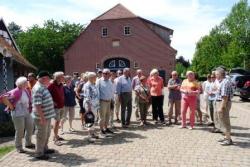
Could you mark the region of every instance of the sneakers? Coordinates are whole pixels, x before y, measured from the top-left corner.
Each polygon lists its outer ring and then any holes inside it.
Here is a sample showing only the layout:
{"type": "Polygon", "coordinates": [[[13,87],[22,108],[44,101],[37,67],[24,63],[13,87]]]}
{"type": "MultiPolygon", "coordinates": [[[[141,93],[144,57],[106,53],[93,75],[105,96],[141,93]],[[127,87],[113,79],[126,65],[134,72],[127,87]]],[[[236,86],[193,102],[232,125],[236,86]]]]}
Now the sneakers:
{"type": "Polygon", "coordinates": [[[192,127],[187,128],[190,130],[191,130],[195,129],[192,127]]]}
{"type": "Polygon", "coordinates": [[[17,149],[16,151],[19,153],[26,153],[26,151],[22,149],[17,149]]]}
{"type": "Polygon", "coordinates": [[[102,137],[106,137],[107,134],[106,133],[104,130],[101,130],[100,134],[102,137]]]}
{"type": "Polygon", "coordinates": [[[75,132],[75,129],[71,128],[70,127],[69,132],[75,132]]]}
{"type": "Polygon", "coordinates": [[[224,138],[222,139],[217,140],[217,142],[223,142],[228,139],[224,138]]]}
{"type": "Polygon", "coordinates": [[[221,146],[226,146],[233,145],[232,139],[227,139],[225,140],[219,144],[223,145],[221,146]]]}
{"type": "Polygon", "coordinates": [[[105,133],[115,134],[114,133],[114,132],[107,128],[105,131],[105,133]]]}
{"type": "Polygon", "coordinates": [[[182,129],[186,128],[186,126],[180,126],[177,128],[182,129]]]}
{"type": "Polygon", "coordinates": [[[24,147],[30,149],[35,149],[35,144],[31,143],[33,144],[26,146],[24,147]]]}

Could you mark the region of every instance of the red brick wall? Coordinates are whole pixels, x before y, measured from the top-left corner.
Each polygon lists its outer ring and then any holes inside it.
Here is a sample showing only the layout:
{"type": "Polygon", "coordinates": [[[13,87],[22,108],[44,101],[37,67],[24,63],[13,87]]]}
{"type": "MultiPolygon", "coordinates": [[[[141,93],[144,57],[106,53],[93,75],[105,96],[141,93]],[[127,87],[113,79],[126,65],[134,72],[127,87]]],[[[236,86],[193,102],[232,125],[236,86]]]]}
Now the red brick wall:
{"type": "Polygon", "coordinates": [[[148,74],[152,68],[158,68],[162,67],[168,75],[174,69],[175,63],[175,59],[176,51],[167,44],[155,33],[139,18],[132,19],[104,20],[93,20],[90,24],[80,36],[76,40],[66,52],[64,55],[65,61],[65,74],[71,74],[76,71],[80,73],[86,71],[95,71],[96,63],[100,63],[102,68],[103,63],[107,58],[118,57],[122,57],[126,58],[130,60],[131,69],[133,74],[137,70],[133,68],[134,62],[138,63],[140,68],[144,70],[148,74]],[[123,30],[124,26],[131,26],[131,35],[127,36],[123,35],[123,30]],[[101,37],[101,27],[108,27],[108,37],[101,37]],[[119,39],[120,41],[120,46],[115,48],[112,45],[112,40],[119,39]]]}

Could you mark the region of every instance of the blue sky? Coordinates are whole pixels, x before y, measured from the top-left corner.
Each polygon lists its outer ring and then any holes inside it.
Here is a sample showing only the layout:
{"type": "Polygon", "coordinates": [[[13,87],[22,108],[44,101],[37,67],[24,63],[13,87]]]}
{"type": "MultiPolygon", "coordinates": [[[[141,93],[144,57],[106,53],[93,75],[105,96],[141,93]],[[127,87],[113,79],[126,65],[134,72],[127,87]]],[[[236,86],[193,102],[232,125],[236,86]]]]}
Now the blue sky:
{"type": "Polygon", "coordinates": [[[230,11],[232,6],[240,0],[0,0],[0,17],[3,17],[6,23],[13,21],[20,25],[25,29],[35,24],[43,25],[44,20],[53,19],[58,21],[63,20],[76,23],[87,24],[93,19],[118,3],[122,4],[137,15],[145,18],[170,28],[174,30],[172,41],[172,45],[178,52],[177,56],[181,55],[188,59],[192,59],[195,49],[196,42],[203,36],[209,33],[212,28],[223,20],[230,11]]]}

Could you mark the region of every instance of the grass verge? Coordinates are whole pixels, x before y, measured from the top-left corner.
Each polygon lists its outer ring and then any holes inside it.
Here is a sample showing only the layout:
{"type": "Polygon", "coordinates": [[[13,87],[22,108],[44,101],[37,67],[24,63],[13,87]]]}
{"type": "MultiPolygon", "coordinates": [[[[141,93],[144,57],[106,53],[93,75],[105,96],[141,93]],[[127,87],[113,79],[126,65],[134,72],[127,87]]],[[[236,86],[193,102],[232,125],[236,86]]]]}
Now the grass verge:
{"type": "Polygon", "coordinates": [[[15,147],[13,146],[2,146],[4,147],[0,147],[0,159],[5,155],[15,149],[15,147]]]}

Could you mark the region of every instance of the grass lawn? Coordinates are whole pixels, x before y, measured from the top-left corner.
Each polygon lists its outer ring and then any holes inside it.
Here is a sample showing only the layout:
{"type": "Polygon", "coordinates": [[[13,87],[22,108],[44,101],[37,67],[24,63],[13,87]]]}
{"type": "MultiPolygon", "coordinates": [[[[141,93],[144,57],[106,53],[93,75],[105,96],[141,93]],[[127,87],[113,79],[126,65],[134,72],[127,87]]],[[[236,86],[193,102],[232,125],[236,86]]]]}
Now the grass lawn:
{"type": "Polygon", "coordinates": [[[0,147],[0,158],[1,158],[8,153],[15,149],[15,147],[13,146],[2,146],[4,147],[0,147]]]}

